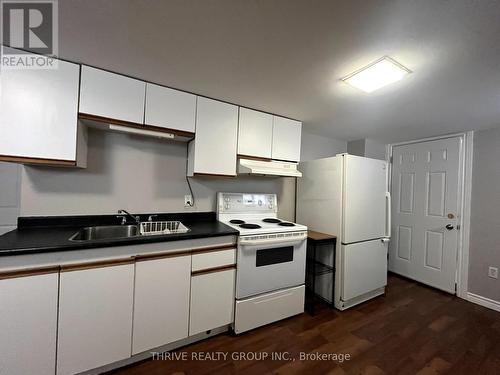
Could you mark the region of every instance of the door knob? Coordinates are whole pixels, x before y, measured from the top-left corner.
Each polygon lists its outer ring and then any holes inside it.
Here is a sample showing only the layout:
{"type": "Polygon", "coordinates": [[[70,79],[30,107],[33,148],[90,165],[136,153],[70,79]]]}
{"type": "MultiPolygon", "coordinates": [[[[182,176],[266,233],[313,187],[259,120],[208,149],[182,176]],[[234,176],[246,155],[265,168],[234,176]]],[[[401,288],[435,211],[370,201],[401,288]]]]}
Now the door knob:
{"type": "Polygon", "coordinates": [[[446,227],[447,230],[451,230],[455,228],[454,227],[452,224],[447,224],[446,227]]]}

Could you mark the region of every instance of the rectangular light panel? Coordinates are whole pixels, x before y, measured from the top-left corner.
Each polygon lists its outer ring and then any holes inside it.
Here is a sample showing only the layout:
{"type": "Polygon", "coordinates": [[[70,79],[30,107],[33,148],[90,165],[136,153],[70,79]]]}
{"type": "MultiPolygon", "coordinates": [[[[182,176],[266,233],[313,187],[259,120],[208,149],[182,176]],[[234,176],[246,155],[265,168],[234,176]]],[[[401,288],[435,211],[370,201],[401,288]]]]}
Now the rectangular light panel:
{"type": "Polygon", "coordinates": [[[365,92],[370,93],[385,86],[398,81],[410,73],[410,70],[406,68],[394,60],[388,57],[383,57],[375,62],[351,74],[342,80],[350,85],[359,89],[365,92]]]}

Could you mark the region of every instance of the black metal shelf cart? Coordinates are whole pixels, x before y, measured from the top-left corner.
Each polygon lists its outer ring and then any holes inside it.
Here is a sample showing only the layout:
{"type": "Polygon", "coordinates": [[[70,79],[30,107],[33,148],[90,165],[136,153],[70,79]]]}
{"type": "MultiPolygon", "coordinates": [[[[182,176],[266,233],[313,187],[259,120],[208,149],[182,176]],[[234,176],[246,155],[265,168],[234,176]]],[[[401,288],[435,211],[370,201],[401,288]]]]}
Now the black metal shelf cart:
{"type": "Polygon", "coordinates": [[[336,237],[331,235],[326,234],[309,230],[308,233],[306,267],[306,276],[307,298],[306,308],[311,315],[314,315],[314,310],[315,300],[319,298],[323,300],[325,299],[316,294],[316,278],[321,275],[332,274],[332,292],[330,306],[334,308],[335,286],[335,270],[336,248],[336,237]],[[318,245],[330,245],[332,253],[332,264],[328,265],[317,260],[317,249],[318,245]]]}

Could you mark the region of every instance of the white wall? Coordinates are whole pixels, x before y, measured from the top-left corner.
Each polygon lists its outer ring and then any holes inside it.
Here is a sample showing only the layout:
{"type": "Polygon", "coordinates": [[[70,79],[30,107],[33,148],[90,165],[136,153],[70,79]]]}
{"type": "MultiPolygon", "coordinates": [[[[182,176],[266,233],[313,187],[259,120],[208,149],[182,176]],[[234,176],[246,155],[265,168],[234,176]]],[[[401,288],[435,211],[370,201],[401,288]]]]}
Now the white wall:
{"type": "Polygon", "coordinates": [[[21,177],[21,166],[17,164],[7,163],[0,163],[0,235],[15,228],[19,214],[20,189],[21,183],[20,179],[21,177]]]}
{"type": "Polygon", "coordinates": [[[370,139],[365,139],[365,157],[377,159],[386,160],[386,144],[370,139]]]}
{"type": "Polygon", "coordinates": [[[339,153],[345,153],[347,150],[347,142],[340,140],[313,134],[302,129],[301,161],[306,161],[333,156],[339,153]]]}
{"type": "MultiPolygon", "coordinates": [[[[291,178],[250,177],[224,178],[205,177],[191,179],[195,197],[195,207],[191,209],[184,209],[184,195],[189,193],[185,176],[187,152],[187,145],[183,143],[172,143],[154,139],[89,129],[88,169],[80,169],[34,166],[23,166],[15,164],[0,163],[0,231],[4,232],[14,228],[18,216],[94,214],[112,214],[123,208],[135,213],[154,212],[216,211],[216,192],[221,191],[277,193],[279,201],[279,217],[293,221],[295,212],[295,179],[291,178]]],[[[332,156],[346,151],[346,142],[309,133],[304,131],[302,141],[302,161],[332,156]]]]}
{"type": "MultiPolygon", "coordinates": [[[[21,216],[44,215],[100,214],[113,214],[119,209],[125,209],[134,213],[159,212],[184,212],[184,195],[189,193],[186,177],[187,144],[167,142],[154,139],[89,129],[88,169],[77,169],[25,166],[23,170],[21,194],[21,216]]],[[[195,208],[190,210],[203,211],[216,211],[215,199],[217,191],[263,192],[278,194],[279,214],[285,219],[294,220],[295,182],[293,178],[243,177],[233,178],[219,178],[208,177],[191,179],[195,197],[195,208]]]]}
{"type": "Polygon", "coordinates": [[[476,131],[474,135],[474,146],[472,184],[469,269],[469,277],[468,288],[471,292],[500,302],[500,279],[495,279],[488,277],[488,266],[500,267],[500,169],[499,165],[500,155],[500,128],[490,130],[476,131]]]}
{"type": "Polygon", "coordinates": [[[365,156],[365,139],[361,139],[359,140],[349,141],[347,144],[347,152],[352,155],[361,156],[365,156]]]}
{"type": "Polygon", "coordinates": [[[350,141],[347,144],[347,152],[353,155],[362,156],[377,159],[386,160],[386,144],[370,139],[362,139],[358,140],[350,141]]]}

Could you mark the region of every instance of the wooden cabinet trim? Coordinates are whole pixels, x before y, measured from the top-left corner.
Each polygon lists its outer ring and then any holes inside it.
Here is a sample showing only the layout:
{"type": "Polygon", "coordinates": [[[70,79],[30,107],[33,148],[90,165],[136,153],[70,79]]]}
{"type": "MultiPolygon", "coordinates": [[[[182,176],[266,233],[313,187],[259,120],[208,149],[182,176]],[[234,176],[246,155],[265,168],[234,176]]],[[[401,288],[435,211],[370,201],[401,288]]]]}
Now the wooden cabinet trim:
{"type": "Polygon", "coordinates": [[[192,255],[210,252],[214,252],[228,250],[232,249],[236,250],[235,245],[225,245],[221,246],[206,247],[186,250],[177,251],[163,252],[147,254],[143,254],[135,256],[136,261],[141,262],[139,261],[144,261],[156,259],[175,257],[183,256],[188,255],[192,255]]]}
{"type": "Polygon", "coordinates": [[[299,164],[299,161],[297,160],[289,160],[281,159],[273,158],[275,159],[270,159],[273,160],[283,162],[288,162],[292,163],[299,164]]]}
{"type": "MultiPolygon", "coordinates": [[[[147,254],[133,256],[126,258],[115,259],[94,261],[52,266],[27,268],[28,269],[20,269],[4,271],[0,271],[0,280],[5,279],[30,276],[46,274],[50,273],[67,272],[90,269],[115,266],[129,264],[136,262],[158,259],[191,255],[228,250],[236,250],[236,245],[223,245],[221,246],[213,246],[193,249],[147,254]]],[[[223,266],[223,268],[235,266],[223,266]]]]}
{"type": "Polygon", "coordinates": [[[238,159],[245,159],[259,161],[265,161],[269,162],[273,160],[270,158],[261,157],[248,155],[238,154],[237,155],[238,159]]]}
{"type": "Polygon", "coordinates": [[[49,274],[54,273],[58,273],[60,270],[60,266],[49,266],[47,267],[41,267],[25,269],[20,270],[2,271],[0,273],[0,280],[17,278],[49,274]]]}
{"type": "Polygon", "coordinates": [[[207,247],[195,249],[192,250],[192,255],[197,254],[209,252],[213,252],[220,251],[229,250],[231,249],[236,250],[236,245],[226,245],[222,246],[219,246],[207,247]]]}
{"type": "Polygon", "coordinates": [[[133,264],[135,260],[134,257],[123,259],[118,259],[106,260],[91,262],[73,264],[63,265],[60,268],[61,272],[67,272],[83,270],[89,269],[109,267],[129,264],[133,264]]]}
{"type": "Polygon", "coordinates": [[[235,269],[236,268],[236,264],[230,264],[232,265],[228,265],[210,268],[205,269],[196,271],[192,271],[191,274],[192,276],[196,276],[213,273],[220,272],[228,270],[235,269]]]}
{"type": "Polygon", "coordinates": [[[137,262],[146,261],[160,259],[185,256],[190,255],[191,255],[191,250],[184,250],[186,251],[181,251],[165,252],[150,254],[138,255],[134,257],[137,262]]]}
{"type": "Polygon", "coordinates": [[[121,120],[83,113],[80,112],[77,117],[82,120],[88,120],[98,122],[135,128],[160,132],[173,134],[180,137],[194,138],[195,133],[173,129],[165,128],[161,127],[142,124],[121,120]]]}
{"type": "Polygon", "coordinates": [[[63,166],[72,167],[76,166],[76,161],[66,160],[50,159],[30,157],[14,156],[0,155],[0,161],[9,162],[13,162],[27,164],[47,165],[58,166],[63,166]]]}
{"type": "Polygon", "coordinates": [[[198,176],[203,177],[201,176],[219,177],[234,178],[238,176],[236,175],[230,175],[220,174],[204,173],[194,172],[193,174],[194,176],[198,176]]]}

